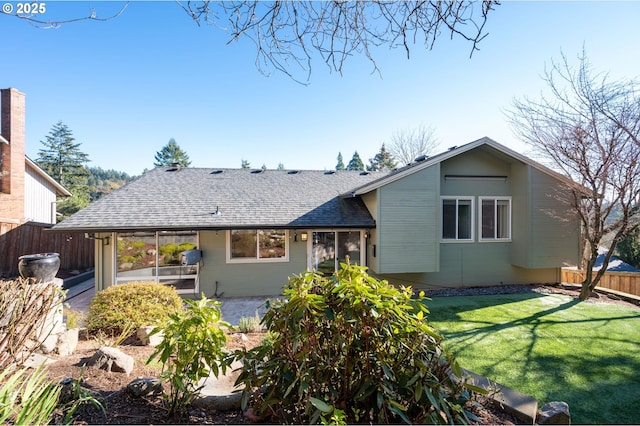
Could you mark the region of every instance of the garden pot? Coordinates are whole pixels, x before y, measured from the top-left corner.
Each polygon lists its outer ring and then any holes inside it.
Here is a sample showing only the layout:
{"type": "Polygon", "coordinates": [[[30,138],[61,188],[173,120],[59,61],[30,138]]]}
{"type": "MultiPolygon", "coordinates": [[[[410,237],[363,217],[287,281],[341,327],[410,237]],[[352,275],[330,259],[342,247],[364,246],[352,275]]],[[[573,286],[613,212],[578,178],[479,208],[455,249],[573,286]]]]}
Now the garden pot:
{"type": "Polygon", "coordinates": [[[45,282],[52,282],[60,267],[60,258],[58,253],[41,253],[39,254],[24,255],[19,257],[18,269],[23,278],[34,278],[38,281],[45,282]]]}

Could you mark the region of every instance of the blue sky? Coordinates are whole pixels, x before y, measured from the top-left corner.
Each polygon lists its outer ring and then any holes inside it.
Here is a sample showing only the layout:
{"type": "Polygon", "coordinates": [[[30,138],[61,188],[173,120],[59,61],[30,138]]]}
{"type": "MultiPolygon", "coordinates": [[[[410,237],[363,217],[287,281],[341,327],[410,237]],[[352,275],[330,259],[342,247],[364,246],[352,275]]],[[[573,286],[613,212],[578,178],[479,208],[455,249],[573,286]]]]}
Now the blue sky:
{"type": "MultiPolygon", "coordinates": [[[[280,162],[288,169],[333,169],[339,151],[347,163],[356,149],[366,164],[397,130],[409,130],[423,125],[433,127],[442,149],[486,136],[526,154],[527,148],[513,136],[504,114],[515,97],[538,97],[545,88],[541,75],[552,60],[559,60],[562,51],[572,60],[585,48],[594,70],[609,73],[612,78],[637,78],[640,73],[640,57],[636,46],[640,36],[640,2],[503,2],[488,16],[487,36],[470,59],[470,45],[444,35],[430,52],[416,44],[408,61],[403,50],[378,49],[376,56],[381,75],[363,58],[353,57],[341,75],[331,71],[321,62],[314,62],[310,83],[304,86],[279,73],[266,77],[255,68],[255,49],[247,40],[227,45],[228,35],[214,26],[197,26],[175,2],[131,2],[119,18],[106,22],[77,22],[54,29],[40,29],[14,17],[0,14],[0,39],[2,43],[1,88],[15,87],[27,95],[27,155],[34,160],[52,126],[59,121],[66,123],[91,160],[89,165],[136,174],[153,167],[154,155],[173,137],[188,154],[194,167],[239,167],[244,158],[254,167],[276,168],[280,162]]],[[[47,2],[46,19],[87,14],[91,6],[103,17],[121,8],[122,2],[47,2]]]]}

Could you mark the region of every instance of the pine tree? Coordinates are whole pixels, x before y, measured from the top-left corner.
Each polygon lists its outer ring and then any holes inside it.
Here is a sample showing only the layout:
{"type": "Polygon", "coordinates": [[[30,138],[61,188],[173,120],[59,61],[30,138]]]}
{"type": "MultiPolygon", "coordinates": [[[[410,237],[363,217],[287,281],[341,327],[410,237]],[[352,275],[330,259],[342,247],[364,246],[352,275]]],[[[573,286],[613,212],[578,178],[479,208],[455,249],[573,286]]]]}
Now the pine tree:
{"type": "Polygon", "coordinates": [[[57,211],[61,214],[63,219],[87,206],[90,202],[89,189],[87,184],[90,173],[85,165],[88,161],[88,155],[80,150],[80,143],[75,143],[72,131],[60,121],[52,127],[48,136],[41,142],[45,147],[38,152],[38,157],[34,162],[55,180],[74,194],[70,197],[58,200],[57,211]]]}
{"type": "Polygon", "coordinates": [[[353,156],[346,168],[346,170],[364,171],[365,169],[364,164],[361,159],[357,151],[355,151],[353,156]]]}
{"type": "Polygon", "coordinates": [[[154,166],[159,167],[168,167],[176,164],[182,167],[188,167],[191,163],[186,152],[181,149],[173,137],[171,138],[167,144],[160,151],[156,152],[154,166]]]}
{"type": "Polygon", "coordinates": [[[339,152],[337,159],[337,163],[335,169],[337,171],[346,169],[344,164],[343,159],[341,152],[339,152]]]}
{"type": "Polygon", "coordinates": [[[374,158],[369,160],[370,164],[367,168],[368,171],[391,171],[397,169],[397,164],[395,160],[391,154],[386,150],[384,142],[379,152],[374,158]]]}
{"type": "Polygon", "coordinates": [[[250,167],[250,162],[246,160],[242,159],[241,162],[241,168],[244,169],[249,169],[250,167]]]}
{"type": "Polygon", "coordinates": [[[63,186],[73,192],[73,190],[86,185],[87,180],[89,173],[85,165],[88,161],[88,155],[80,150],[80,143],[74,143],[74,138],[71,131],[68,127],[60,121],[53,126],[48,136],[41,142],[45,147],[38,152],[38,157],[35,162],[48,174],[63,186]]]}

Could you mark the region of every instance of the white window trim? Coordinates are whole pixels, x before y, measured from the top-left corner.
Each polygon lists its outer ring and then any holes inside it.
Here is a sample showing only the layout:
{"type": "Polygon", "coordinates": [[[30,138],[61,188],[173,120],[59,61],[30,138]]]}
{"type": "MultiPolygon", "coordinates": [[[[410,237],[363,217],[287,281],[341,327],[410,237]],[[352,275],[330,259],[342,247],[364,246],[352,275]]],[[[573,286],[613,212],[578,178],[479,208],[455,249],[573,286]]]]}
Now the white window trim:
{"type": "MultiPolygon", "coordinates": [[[[231,234],[232,230],[226,230],[226,237],[225,247],[226,255],[226,263],[230,264],[255,263],[283,263],[289,261],[290,245],[289,234],[289,230],[285,230],[285,256],[280,258],[231,258],[231,234]]],[[[260,230],[271,230],[274,228],[261,228],[257,229],[248,229],[251,230],[255,230],[256,234],[260,230]]],[[[256,240],[258,245],[259,240],[256,240]]]]}
{"type": "MultiPolygon", "coordinates": [[[[479,231],[478,236],[479,242],[512,242],[512,196],[480,196],[478,203],[479,206],[478,211],[478,227],[479,231]],[[483,200],[504,201],[508,201],[508,232],[509,238],[498,238],[494,237],[490,238],[486,238],[482,237],[482,204],[483,200]]],[[[496,220],[495,225],[497,230],[497,219],[496,214],[495,207],[498,203],[494,203],[494,219],[496,220]]]]}
{"type": "MultiPolygon", "coordinates": [[[[475,242],[475,221],[472,219],[475,215],[475,196],[441,196],[440,199],[439,211],[440,217],[440,243],[471,243],[475,242]],[[444,200],[456,200],[456,202],[460,200],[471,201],[470,224],[471,228],[470,233],[470,238],[466,239],[453,238],[449,239],[443,238],[443,224],[444,218],[442,213],[443,203],[444,200]]],[[[457,225],[456,227],[456,234],[457,232],[457,225]]]]}

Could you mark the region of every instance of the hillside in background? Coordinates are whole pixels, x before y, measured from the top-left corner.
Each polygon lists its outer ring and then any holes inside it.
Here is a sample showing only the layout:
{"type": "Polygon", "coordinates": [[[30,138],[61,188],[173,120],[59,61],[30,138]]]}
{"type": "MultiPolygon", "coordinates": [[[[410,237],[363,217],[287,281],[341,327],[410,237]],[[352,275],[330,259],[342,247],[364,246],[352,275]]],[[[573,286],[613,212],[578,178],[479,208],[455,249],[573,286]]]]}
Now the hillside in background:
{"type": "Polygon", "coordinates": [[[127,173],[114,170],[105,170],[99,167],[89,167],[86,169],[90,172],[87,182],[87,188],[89,195],[91,201],[95,201],[107,194],[121,187],[136,178],[127,174],[127,173]]]}

